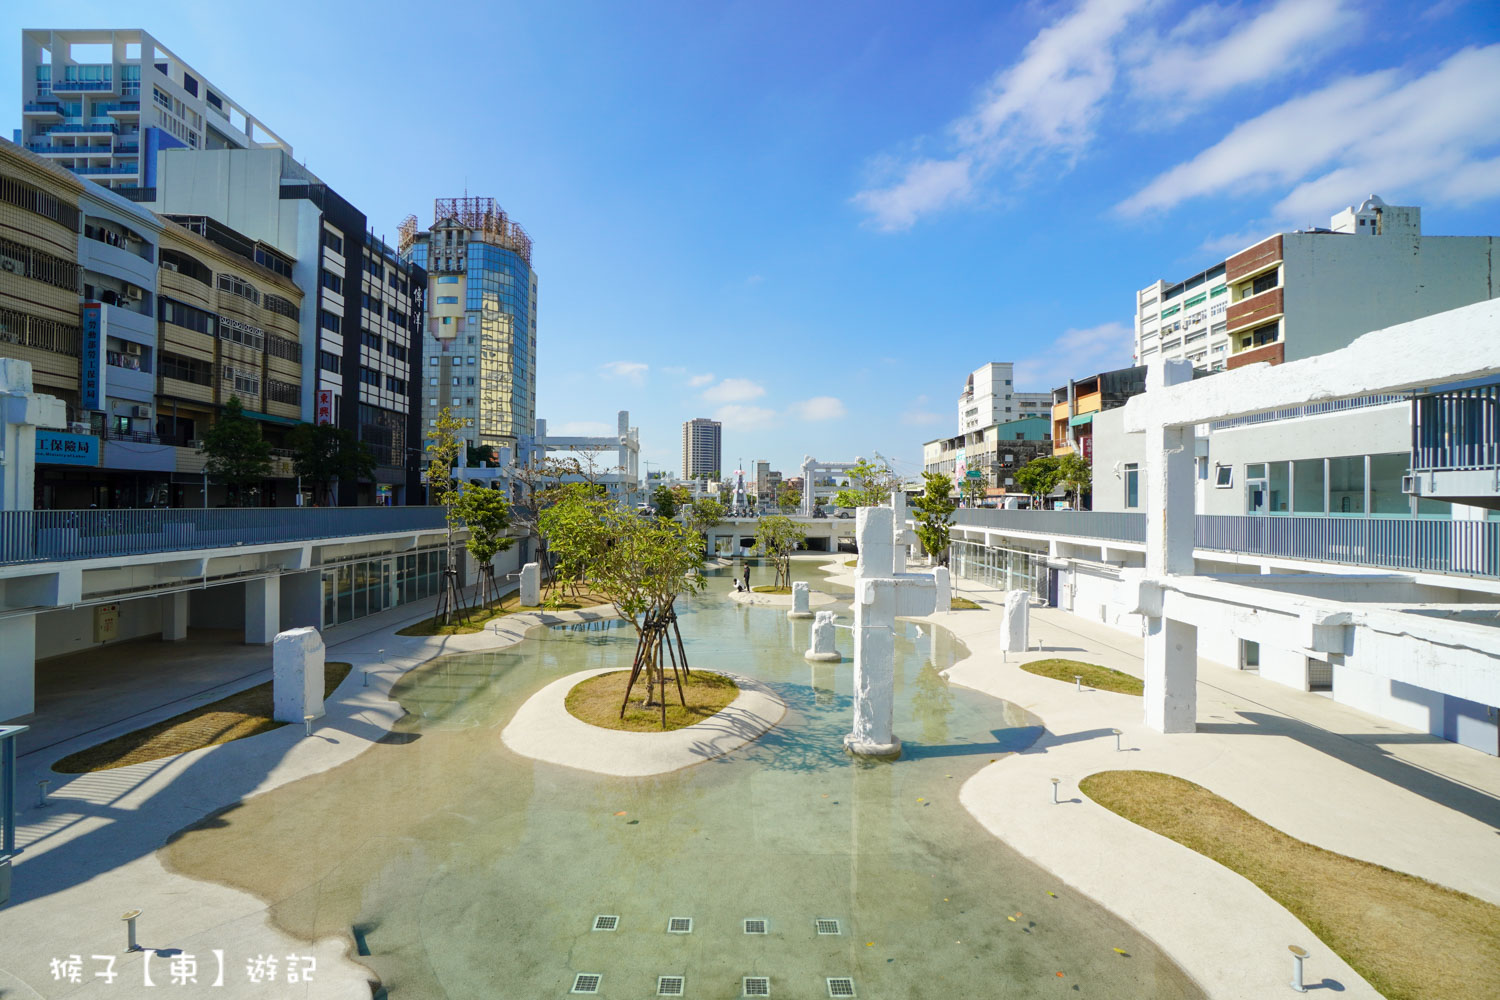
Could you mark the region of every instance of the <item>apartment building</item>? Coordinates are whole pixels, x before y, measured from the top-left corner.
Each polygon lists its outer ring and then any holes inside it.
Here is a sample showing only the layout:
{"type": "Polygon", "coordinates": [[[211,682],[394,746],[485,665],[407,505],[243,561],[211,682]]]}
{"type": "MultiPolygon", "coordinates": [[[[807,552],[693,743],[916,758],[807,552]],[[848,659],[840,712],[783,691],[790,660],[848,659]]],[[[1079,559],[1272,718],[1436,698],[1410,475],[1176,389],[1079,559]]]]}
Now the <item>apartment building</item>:
{"type": "Polygon", "coordinates": [[[991,362],[970,373],[958,398],[958,426],[960,434],[967,433],[1028,416],[1046,416],[1051,403],[1050,393],[1016,392],[1013,387],[1014,363],[999,363],[991,362]]]}
{"type": "Polygon", "coordinates": [[[683,453],[683,479],[716,478],[723,472],[722,457],[722,426],[720,422],[706,418],[696,418],[683,423],[682,449],[683,453]]]}
{"type": "Polygon", "coordinates": [[[1185,358],[1200,370],[1221,370],[1261,361],[1280,363],[1339,349],[1364,333],[1500,295],[1500,261],[1494,260],[1494,237],[1438,237],[1422,235],[1420,207],[1389,205],[1373,194],[1357,207],[1348,207],[1331,218],[1330,227],[1274,235],[1180,282],[1158,281],[1136,293],[1135,358],[1138,364],[1185,358]]]}
{"type": "Polygon", "coordinates": [[[989,492],[1004,493],[1015,485],[1014,472],[1039,455],[1051,455],[1050,418],[1043,414],[1018,418],[948,437],[924,442],[923,466],[925,472],[947,475],[957,484],[965,480],[978,480],[989,492]]]}
{"type": "Polygon", "coordinates": [[[422,497],[421,472],[424,441],[415,375],[422,367],[422,338],[427,288],[427,273],[371,231],[364,214],[280,148],[274,149],[167,150],[159,156],[157,182],[150,204],[158,213],[192,227],[208,219],[261,247],[258,260],[274,269],[290,261],[287,275],[307,296],[298,318],[298,335],[307,369],[301,388],[300,411],[302,420],[332,423],[353,433],[374,452],[378,465],[373,484],[341,483],[339,503],[404,503],[422,497]]]}
{"type": "Polygon", "coordinates": [[[422,336],[426,366],[417,375],[423,428],[435,425],[438,412],[444,408],[467,422],[466,440],[470,445],[512,450],[522,462],[527,461],[535,425],[537,306],[538,280],[532,268],[532,241],[524,229],[504,212],[492,197],[436,198],[431,229],[419,232],[415,215],[407,217],[400,229],[400,251],[428,273],[428,317],[422,336]]]}
{"type": "Polygon", "coordinates": [[[291,148],[239,104],[145,31],[96,29],[29,29],[22,32],[21,72],[22,122],[16,141],[52,162],[103,186],[124,190],[155,187],[156,153],[163,149],[281,148],[290,154],[291,148]]]}
{"type": "Polygon", "coordinates": [[[1123,406],[1128,399],[1146,391],[1146,366],[1136,366],[1100,373],[1075,380],[1052,391],[1051,435],[1052,454],[1056,456],[1076,453],[1088,461],[1093,461],[1093,441],[1092,424],[1097,414],[1123,406]]]}

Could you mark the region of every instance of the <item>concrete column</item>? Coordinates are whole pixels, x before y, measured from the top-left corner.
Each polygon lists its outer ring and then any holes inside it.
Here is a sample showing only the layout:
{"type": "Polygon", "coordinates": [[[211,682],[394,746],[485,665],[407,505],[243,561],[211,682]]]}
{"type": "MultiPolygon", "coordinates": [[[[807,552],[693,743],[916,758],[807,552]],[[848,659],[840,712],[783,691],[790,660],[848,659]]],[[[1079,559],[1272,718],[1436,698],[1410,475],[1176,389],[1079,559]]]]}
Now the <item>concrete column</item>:
{"type": "Polygon", "coordinates": [[[324,711],[325,667],[325,646],[317,629],[304,627],[281,632],[275,636],[273,648],[273,717],[278,721],[295,723],[303,722],[306,716],[323,717],[324,711]]]}
{"type": "Polygon", "coordinates": [[[161,599],[162,633],[162,641],[179,641],[185,639],[187,634],[189,614],[189,594],[187,590],[165,595],[161,599]]]}
{"type": "Polygon", "coordinates": [[[799,619],[812,618],[813,616],[810,610],[810,588],[806,581],[794,582],[792,587],[793,607],[787,614],[789,618],[799,619]]]}
{"type": "Polygon", "coordinates": [[[952,592],[950,572],[946,566],[936,566],[933,571],[936,595],[935,612],[942,613],[951,611],[951,596],[952,592]]]}
{"type": "Polygon", "coordinates": [[[1003,652],[1027,652],[1029,648],[1029,616],[1030,594],[1025,590],[1011,590],[1006,592],[1001,634],[1003,652]]]}
{"type": "Polygon", "coordinates": [[[540,571],[539,564],[535,562],[529,562],[521,568],[519,580],[519,604],[524,607],[535,607],[540,605],[541,601],[540,592],[540,571]]]}
{"type": "Polygon", "coordinates": [[[9,618],[0,619],[0,722],[33,712],[35,708],[35,615],[28,614],[9,618]]]}
{"type": "Polygon", "coordinates": [[[271,644],[279,630],[280,614],[280,577],[273,576],[267,578],[247,581],[245,585],[245,644],[260,645],[271,644]]]}
{"type": "Polygon", "coordinates": [[[1196,626],[1165,617],[1147,618],[1147,633],[1145,647],[1145,709],[1147,726],[1164,733],[1190,733],[1196,730],[1196,689],[1197,631],[1196,626]]]}
{"type": "MultiPolygon", "coordinates": [[[[810,647],[804,654],[805,659],[816,662],[837,662],[842,659],[836,648],[835,631],[835,616],[832,612],[822,611],[816,614],[815,621],[811,631],[810,647]]],[[[815,686],[818,677],[815,673],[815,686]]]]}

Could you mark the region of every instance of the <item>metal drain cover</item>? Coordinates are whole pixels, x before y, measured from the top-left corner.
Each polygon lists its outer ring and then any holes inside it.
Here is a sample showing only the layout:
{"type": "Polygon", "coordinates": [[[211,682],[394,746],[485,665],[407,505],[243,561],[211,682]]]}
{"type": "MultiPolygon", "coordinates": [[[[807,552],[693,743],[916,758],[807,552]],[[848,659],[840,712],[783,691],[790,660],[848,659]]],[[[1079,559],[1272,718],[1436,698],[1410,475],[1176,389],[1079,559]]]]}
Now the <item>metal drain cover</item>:
{"type": "Polygon", "coordinates": [[[763,918],[753,918],[744,920],[744,933],[748,934],[763,935],[767,933],[767,920],[763,918]]]}
{"type": "Polygon", "coordinates": [[[668,922],[667,933],[684,934],[692,933],[692,918],[684,917],[671,917],[668,922]]]}
{"type": "Polygon", "coordinates": [[[592,929],[595,931],[614,931],[618,929],[619,915],[599,915],[595,917],[592,929]]]}
{"type": "Polygon", "coordinates": [[[820,935],[836,935],[840,934],[840,928],[839,921],[835,919],[820,918],[815,920],[816,931],[820,935]]]}
{"type": "Polygon", "coordinates": [[[853,979],[847,977],[827,978],[828,995],[832,998],[852,997],[856,996],[853,979]]]}
{"type": "Polygon", "coordinates": [[[577,974],[571,992],[573,994],[597,994],[602,978],[602,974],[577,974]]]}
{"type": "Polygon", "coordinates": [[[743,977],[743,996],[748,997],[770,997],[770,982],[769,977],[743,977]]]}
{"type": "Polygon", "coordinates": [[[683,996],[685,981],[683,976],[659,976],[658,981],[658,996],[683,996]]]}

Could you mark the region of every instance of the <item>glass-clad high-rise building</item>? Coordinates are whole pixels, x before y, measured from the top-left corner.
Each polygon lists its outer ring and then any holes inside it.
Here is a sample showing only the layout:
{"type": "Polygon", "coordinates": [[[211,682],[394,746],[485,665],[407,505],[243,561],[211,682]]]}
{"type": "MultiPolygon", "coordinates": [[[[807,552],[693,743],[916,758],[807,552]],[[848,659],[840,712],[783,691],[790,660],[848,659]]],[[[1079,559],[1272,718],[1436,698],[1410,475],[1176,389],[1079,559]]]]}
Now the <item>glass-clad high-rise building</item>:
{"type": "Polygon", "coordinates": [[[442,407],[468,421],[467,440],[470,445],[526,450],[534,433],[537,279],[531,267],[531,240],[520,225],[510,220],[492,198],[437,198],[430,230],[419,231],[415,216],[408,217],[401,227],[401,250],[429,274],[427,326],[424,334],[423,417],[425,427],[433,426],[442,407]]]}

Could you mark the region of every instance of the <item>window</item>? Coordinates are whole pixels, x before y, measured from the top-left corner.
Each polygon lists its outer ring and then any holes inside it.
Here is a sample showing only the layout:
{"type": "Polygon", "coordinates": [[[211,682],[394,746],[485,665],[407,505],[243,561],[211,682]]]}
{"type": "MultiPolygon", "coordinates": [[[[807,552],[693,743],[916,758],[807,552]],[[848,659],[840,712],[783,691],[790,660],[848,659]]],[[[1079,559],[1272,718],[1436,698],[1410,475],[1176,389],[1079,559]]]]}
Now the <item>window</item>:
{"type": "Polygon", "coordinates": [[[455,376],[452,380],[452,385],[456,386],[460,385],[460,378],[455,376]]]}
{"type": "Polygon", "coordinates": [[[300,309],[294,302],[282,297],[269,293],[264,296],[263,305],[269,311],[297,321],[300,317],[300,309]]]}
{"type": "Polygon", "coordinates": [[[361,330],[361,343],[366,347],[377,353],[381,352],[383,345],[383,339],[378,335],[368,330],[361,330]]]}
{"type": "Polygon", "coordinates": [[[388,374],[385,378],[387,391],[389,391],[404,396],[407,392],[407,381],[388,374]]]}
{"type": "Polygon", "coordinates": [[[436,355],[429,358],[429,366],[437,366],[439,363],[439,359],[436,355]]]}
{"type": "Polygon", "coordinates": [[[405,362],[408,358],[408,351],[407,347],[397,344],[393,341],[387,340],[385,346],[386,353],[390,356],[398,361],[405,362]]]}
{"type": "Polygon", "coordinates": [[[442,325],[446,326],[452,324],[453,317],[442,317],[442,325]]]}
{"type": "Polygon", "coordinates": [[[194,307],[162,296],[158,301],[158,316],[161,321],[211,336],[214,335],[214,315],[194,307]]]}
{"type": "Polygon", "coordinates": [[[1232,477],[1233,466],[1217,465],[1215,469],[1214,487],[1219,488],[1228,488],[1232,486],[1233,475],[1232,477]]]}
{"type": "Polygon", "coordinates": [[[376,389],[380,388],[382,384],[380,373],[366,367],[361,367],[359,372],[360,382],[376,389]]]}
{"type": "Polygon", "coordinates": [[[475,356],[469,356],[467,359],[467,364],[474,367],[477,363],[475,356]]]}
{"type": "Polygon", "coordinates": [[[260,376],[258,372],[227,366],[222,368],[223,382],[232,383],[235,393],[241,393],[257,398],[260,394],[260,376]]]}
{"type": "Polygon", "coordinates": [[[220,339],[230,340],[258,351],[264,350],[265,335],[263,330],[226,317],[220,317],[218,325],[220,339]]]}
{"type": "Polygon", "coordinates": [[[343,291],[343,278],[324,269],[321,273],[321,286],[341,295],[343,291]]]}
{"type": "Polygon", "coordinates": [[[333,333],[341,333],[341,317],[325,310],[320,310],[319,313],[321,327],[333,333]]]}
{"type": "Polygon", "coordinates": [[[1256,278],[1253,282],[1250,294],[1257,295],[1277,287],[1277,272],[1274,270],[1266,274],[1256,278]]]}
{"type": "Polygon", "coordinates": [[[301,364],[302,359],[302,348],[299,342],[272,334],[266,336],[266,349],[268,354],[301,364]]]}
{"type": "Polygon", "coordinates": [[[5,270],[75,293],[79,290],[80,269],[77,263],[7,239],[0,238],[0,257],[6,258],[5,270]]]}
{"type": "Polygon", "coordinates": [[[227,273],[219,273],[217,283],[218,289],[244,298],[256,304],[260,303],[261,299],[259,291],[246,281],[238,276],[227,273]]]}
{"type": "Polygon", "coordinates": [[[1134,509],[1139,507],[1139,466],[1135,462],[1123,466],[1124,493],[1123,506],[1127,509],[1134,509]]]}
{"type": "Polygon", "coordinates": [[[1277,341],[1279,330],[1279,321],[1275,321],[1256,328],[1252,333],[1249,340],[1253,345],[1257,347],[1277,341]]]}
{"type": "Polygon", "coordinates": [[[438,296],[436,300],[437,304],[457,304],[458,300],[457,296],[438,296]]]}
{"type": "Polygon", "coordinates": [[[206,386],[212,384],[212,364],[198,359],[167,353],[161,353],[159,360],[160,375],[165,379],[172,379],[206,386]]]}
{"type": "Polygon", "coordinates": [[[343,241],[341,237],[332,231],[325,229],[323,232],[323,246],[339,254],[343,254],[343,241]]]}
{"type": "Polygon", "coordinates": [[[0,201],[16,206],[60,223],[67,228],[76,231],[79,226],[79,214],[77,209],[61,202],[56,197],[18,179],[6,176],[0,178],[0,201]]]}
{"type": "Polygon", "coordinates": [[[434,407],[438,406],[439,402],[438,397],[429,397],[429,405],[434,407]]]}
{"type": "Polygon", "coordinates": [[[382,314],[382,299],[369,293],[362,293],[362,304],[365,309],[371,311],[378,319],[382,314]]]}
{"type": "Polygon", "coordinates": [[[475,385],[475,378],[471,376],[467,378],[466,383],[467,385],[471,386],[475,385]]]}
{"type": "Polygon", "coordinates": [[[438,277],[438,284],[458,284],[458,277],[455,275],[443,275],[438,277]]]}
{"type": "Polygon", "coordinates": [[[319,365],[320,369],[335,373],[341,372],[341,360],[339,356],[327,351],[319,351],[319,365]]]}

